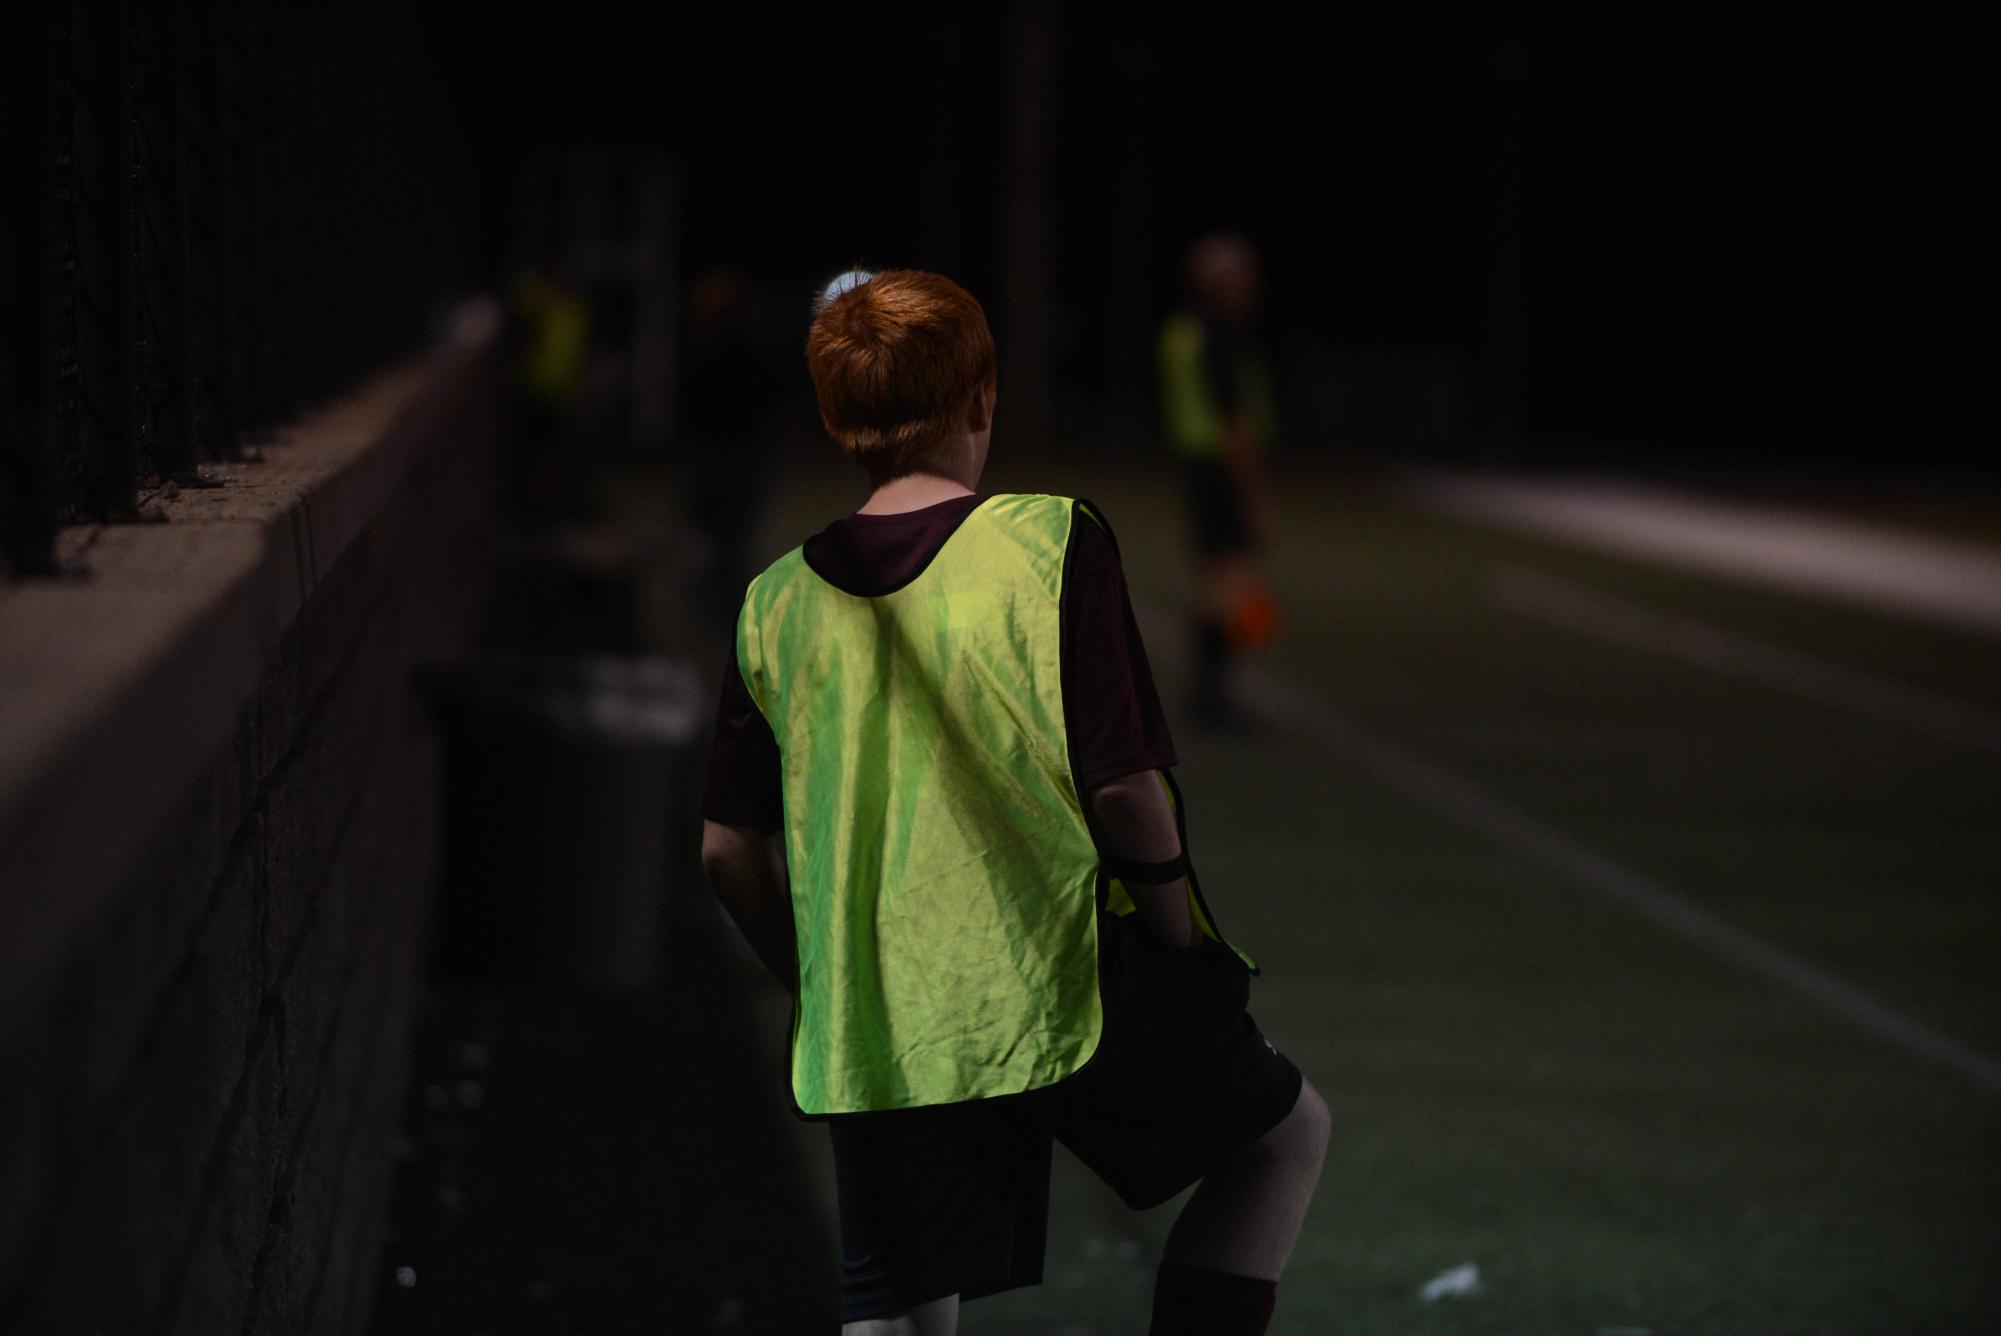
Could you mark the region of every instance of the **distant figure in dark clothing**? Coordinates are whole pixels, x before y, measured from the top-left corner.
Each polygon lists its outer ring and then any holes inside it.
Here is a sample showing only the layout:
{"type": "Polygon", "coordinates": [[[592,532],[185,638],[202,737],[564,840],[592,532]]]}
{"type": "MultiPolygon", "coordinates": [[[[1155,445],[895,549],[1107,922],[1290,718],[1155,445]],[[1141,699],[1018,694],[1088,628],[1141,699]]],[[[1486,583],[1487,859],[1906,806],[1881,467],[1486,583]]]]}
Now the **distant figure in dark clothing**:
{"type": "Polygon", "coordinates": [[[1241,237],[1219,233],[1196,242],[1185,259],[1188,303],[1165,323],[1160,339],[1159,365],[1164,425],[1170,448],[1182,462],[1188,490],[1192,540],[1201,568],[1192,616],[1196,674],[1193,710],[1198,719],[1217,724],[1235,719],[1227,674],[1234,652],[1263,645],[1276,629],[1276,607],[1253,559],[1269,528],[1269,495],[1262,459],[1274,436],[1276,423],[1270,367],[1255,341],[1255,320],[1260,306],[1261,274],[1256,250],[1241,237]]]}
{"type": "Polygon", "coordinates": [[[681,421],[693,524],[703,537],[707,560],[700,582],[701,601],[715,623],[732,626],[750,575],[752,548],[764,506],[772,451],[772,408],[783,389],[774,360],[760,342],[752,311],[750,282],[740,270],[719,266],[698,274],[689,290],[687,351],[681,392],[681,421]]]}

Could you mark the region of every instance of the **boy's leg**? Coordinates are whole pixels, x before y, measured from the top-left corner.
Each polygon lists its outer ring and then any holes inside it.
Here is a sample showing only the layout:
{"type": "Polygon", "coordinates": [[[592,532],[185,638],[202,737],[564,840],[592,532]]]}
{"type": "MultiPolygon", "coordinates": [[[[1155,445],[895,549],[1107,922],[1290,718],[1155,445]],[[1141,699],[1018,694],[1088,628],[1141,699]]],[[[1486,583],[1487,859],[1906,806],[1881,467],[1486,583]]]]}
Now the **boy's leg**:
{"type": "Polygon", "coordinates": [[[870,1336],[952,1336],[962,1299],[1041,1282],[1044,1255],[1052,1142],[1049,1136],[992,1104],[974,1103],[876,1114],[829,1123],[839,1207],[842,1330],[870,1336]]]}
{"type": "Polygon", "coordinates": [[[1191,710],[1198,721],[1205,723],[1223,723],[1230,711],[1228,676],[1230,653],[1224,624],[1205,598],[1192,624],[1194,667],[1194,682],[1191,710]]]}
{"type": "Polygon", "coordinates": [[[1321,1168],[1330,1123],[1325,1103],[1310,1084],[1303,1082],[1293,1110],[1278,1125],[1205,1176],[1172,1228],[1156,1280],[1150,1336],[1263,1336],[1276,1304],[1277,1282],[1296,1241],[1321,1168]]]}
{"type": "Polygon", "coordinates": [[[1228,673],[1231,654],[1226,629],[1229,613],[1226,589],[1230,560],[1243,543],[1234,488],[1228,471],[1213,459],[1188,462],[1185,475],[1190,513],[1190,536],[1197,566],[1197,585],[1191,607],[1190,629],[1194,664],[1193,714],[1204,723],[1225,722],[1230,712],[1228,673]]]}
{"type": "Polygon", "coordinates": [[[951,1295],[922,1305],[892,1317],[865,1319],[842,1325],[843,1336],[955,1336],[961,1299],[956,1295],[951,1295]]]}
{"type": "Polygon", "coordinates": [[[1294,1248],[1321,1169],[1330,1129],[1330,1116],[1322,1096],[1306,1081],[1290,1114],[1263,1136],[1211,1171],[1202,1181],[1174,1224],[1164,1249],[1164,1261],[1276,1282],[1294,1248]]]}
{"type": "Polygon", "coordinates": [[[1145,1210],[1197,1185],[1166,1243],[1154,1304],[1153,1336],[1260,1336],[1271,1318],[1278,1278],[1297,1240],[1324,1158],[1330,1120],[1325,1103],[1297,1067],[1263,1037],[1246,1009],[1252,979],[1231,950],[1211,940],[1192,948],[1162,947],[1127,917],[1101,913],[1099,928],[1107,1027],[1092,1067],[1055,1089],[1041,1114],[1057,1137],[1130,1205],[1145,1210]]]}

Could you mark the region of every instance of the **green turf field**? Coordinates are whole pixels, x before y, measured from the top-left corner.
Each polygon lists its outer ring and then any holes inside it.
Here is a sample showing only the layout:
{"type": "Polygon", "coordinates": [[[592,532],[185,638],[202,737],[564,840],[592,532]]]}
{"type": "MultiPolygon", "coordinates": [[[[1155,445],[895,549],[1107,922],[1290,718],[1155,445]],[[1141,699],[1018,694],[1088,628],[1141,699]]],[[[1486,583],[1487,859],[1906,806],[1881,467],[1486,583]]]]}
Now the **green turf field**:
{"type": "MultiPolygon", "coordinates": [[[[1280,713],[1249,737],[1177,728],[1193,853],[1219,920],[1267,968],[1252,997],[1258,1021],[1328,1097],[1336,1127],[1319,1198],[1281,1292],[1275,1333],[1975,1333],[2001,1331],[2001,1091],[1595,889],[1534,841],[1554,832],[1568,857],[1633,875],[1991,1064],[2001,1039],[2001,756],[1871,715],[1534,620],[1496,599],[1496,573],[1525,571],[1963,704],[2001,711],[2001,644],[1416,515],[1335,480],[1285,487],[1273,568],[1289,629],[1260,665],[1280,713]],[[1394,768],[1413,765],[1531,832],[1512,842],[1394,768]],[[1425,1280],[1467,1262],[1480,1268],[1479,1295],[1419,1302],[1425,1280]]],[[[1169,1208],[1133,1217],[1060,1151],[1045,1286],[968,1305],[964,1333],[1138,1333],[1169,1208]]],[[[1174,719],[1184,677],[1175,621],[1185,569],[1174,480],[995,467],[990,486],[1090,494],[1115,525],[1174,719]]],[[[861,499],[858,487],[822,484],[781,495],[769,531],[785,546],[861,499]]],[[[827,1189],[822,1133],[803,1128],[801,1146],[827,1189]]]]}

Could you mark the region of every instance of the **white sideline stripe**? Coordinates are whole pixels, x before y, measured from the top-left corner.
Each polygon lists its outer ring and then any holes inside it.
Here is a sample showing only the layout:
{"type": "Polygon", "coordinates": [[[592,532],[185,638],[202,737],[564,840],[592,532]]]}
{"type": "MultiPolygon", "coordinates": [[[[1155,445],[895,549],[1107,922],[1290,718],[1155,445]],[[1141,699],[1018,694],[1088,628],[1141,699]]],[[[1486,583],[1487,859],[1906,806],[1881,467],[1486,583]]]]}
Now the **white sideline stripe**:
{"type": "Polygon", "coordinates": [[[2001,550],[1990,544],[1947,539],[1779,507],[1724,502],[1640,483],[1579,480],[1530,480],[1498,474],[1429,471],[1406,482],[1401,493],[1417,505],[1465,519],[1829,598],[1909,618],[1932,620],[1987,636],[2001,636],[2001,550]]]}
{"type": "Polygon", "coordinates": [[[1490,577],[1489,591],[1497,604],[1524,617],[1790,692],[1806,699],[1890,721],[1950,743],[2001,754],[2001,711],[1968,704],[1879,677],[1766,644],[1681,614],[1656,610],[1512,565],[1500,565],[1490,577]]]}
{"type": "Polygon", "coordinates": [[[1662,928],[1708,952],[1782,984],[1866,1032],[1910,1054],[1960,1074],[1991,1096],[2001,1097],[2001,1060],[1921,1024],[1840,977],[1726,922],[1680,894],[1579,841],[1403,747],[1380,738],[1311,696],[1256,668],[1247,668],[1239,679],[1244,697],[1278,722],[1365,761],[1398,788],[1584,887],[1620,902],[1662,928]]]}

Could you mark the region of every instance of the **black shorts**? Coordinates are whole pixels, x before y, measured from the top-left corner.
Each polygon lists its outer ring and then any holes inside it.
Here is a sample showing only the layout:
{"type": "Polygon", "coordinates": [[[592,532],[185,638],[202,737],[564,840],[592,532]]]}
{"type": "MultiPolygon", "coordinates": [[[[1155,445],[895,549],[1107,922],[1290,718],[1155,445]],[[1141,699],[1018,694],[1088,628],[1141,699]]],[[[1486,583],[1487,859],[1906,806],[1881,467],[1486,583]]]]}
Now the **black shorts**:
{"type": "Polygon", "coordinates": [[[1233,473],[1220,459],[1196,459],[1188,461],[1185,467],[1193,547],[1198,556],[1215,556],[1250,552],[1254,547],[1245,514],[1244,498],[1233,473]]]}
{"type": "Polygon", "coordinates": [[[843,1322],[890,1315],[955,1293],[967,1300],[1042,1281],[1052,1143],[1059,1140],[1136,1210],[1160,1205],[1203,1177],[1227,1154],[1258,1139],[1290,1114],[1303,1083],[1299,1070],[1265,1040],[1246,1011],[1250,974],[1228,949],[1212,942],[1184,950],[1158,945],[1136,921],[1100,914],[1100,955],[1107,1020],[1097,1056],[1077,1075],[1046,1089],[994,1100],[830,1119],[839,1198],[843,1322]]]}

